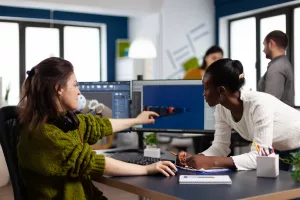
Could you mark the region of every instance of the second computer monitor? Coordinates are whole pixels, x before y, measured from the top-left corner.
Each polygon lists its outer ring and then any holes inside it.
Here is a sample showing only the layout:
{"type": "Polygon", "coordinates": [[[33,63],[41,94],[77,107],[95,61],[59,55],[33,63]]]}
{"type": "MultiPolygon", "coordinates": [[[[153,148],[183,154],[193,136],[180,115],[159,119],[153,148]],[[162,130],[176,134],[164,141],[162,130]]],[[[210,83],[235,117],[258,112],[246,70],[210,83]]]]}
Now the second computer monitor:
{"type": "Polygon", "coordinates": [[[138,131],[171,132],[202,132],[206,130],[214,130],[214,123],[213,108],[210,108],[204,100],[203,93],[204,89],[201,80],[156,80],[150,81],[144,80],[132,81],[132,114],[134,118],[142,111],[153,111],[158,113],[161,116],[155,120],[155,124],[141,125],[133,127],[133,130],[138,131]]]}
{"type": "Polygon", "coordinates": [[[83,96],[92,104],[93,100],[97,101],[105,106],[102,112],[104,114],[103,117],[116,118],[131,118],[130,111],[130,81],[117,81],[115,82],[79,82],[78,85],[80,91],[83,96]]]}

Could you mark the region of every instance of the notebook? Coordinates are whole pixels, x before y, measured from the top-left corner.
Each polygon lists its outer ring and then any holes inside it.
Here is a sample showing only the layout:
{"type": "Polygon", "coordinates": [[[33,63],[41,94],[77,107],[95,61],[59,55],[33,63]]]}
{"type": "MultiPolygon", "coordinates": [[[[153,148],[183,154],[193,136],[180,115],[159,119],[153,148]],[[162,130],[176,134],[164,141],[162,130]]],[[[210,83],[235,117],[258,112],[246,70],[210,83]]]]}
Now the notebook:
{"type": "Polygon", "coordinates": [[[232,184],[232,182],[229,176],[227,175],[180,175],[179,179],[179,183],[182,184],[232,184]]]}

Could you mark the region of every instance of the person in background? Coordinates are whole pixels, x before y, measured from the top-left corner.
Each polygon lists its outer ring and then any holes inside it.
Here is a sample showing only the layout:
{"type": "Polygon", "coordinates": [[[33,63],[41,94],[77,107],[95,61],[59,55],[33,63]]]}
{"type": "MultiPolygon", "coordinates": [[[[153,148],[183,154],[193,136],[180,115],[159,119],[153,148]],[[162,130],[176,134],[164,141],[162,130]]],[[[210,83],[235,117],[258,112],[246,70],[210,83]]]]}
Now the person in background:
{"type": "Polygon", "coordinates": [[[294,99],[295,95],[294,86],[294,75],[292,66],[290,62],[285,54],[286,49],[288,45],[288,38],[286,34],[278,30],[276,30],[269,33],[265,38],[263,43],[264,45],[264,53],[266,54],[266,58],[271,60],[268,65],[267,70],[263,77],[260,80],[258,86],[258,91],[269,93],[279,99],[283,102],[293,107],[294,107],[294,99]]]}
{"type": "MultiPolygon", "coordinates": [[[[192,167],[198,169],[202,168],[207,169],[214,167],[230,168],[240,170],[247,170],[256,169],[257,165],[256,160],[258,153],[253,143],[249,152],[241,155],[227,157],[230,152],[230,146],[231,130],[234,129],[245,139],[251,142],[255,142],[262,147],[268,148],[273,146],[278,152],[280,158],[290,158],[290,153],[300,151],[300,112],[277,99],[272,95],[265,93],[253,91],[244,91],[241,89],[245,82],[243,66],[240,61],[228,59],[222,59],[213,63],[207,70],[203,79],[204,91],[203,95],[209,106],[216,106],[215,115],[215,132],[212,146],[203,152],[197,155],[191,155],[185,152],[178,152],[177,162],[184,166],[192,167]]],[[[280,161],[279,166],[281,170],[289,170],[291,166],[280,161]]]]}
{"type": "Polygon", "coordinates": [[[92,151],[90,145],[96,143],[99,139],[138,124],[148,124],[156,122],[153,117],[158,117],[158,113],[146,111],[131,119],[116,119],[102,118],[89,114],[75,114],[74,112],[78,107],[78,97],[81,93],[77,87],[77,83],[72,64],[68,61],[61,58],[52,57],[44,60],[27,72],[28,76],[23,84],[21,100],[18,106],[19,122],[21,126],[20,136],[17,150],[20,172],[28,194],[28,199],[74,199],[78,200],[93,199],[106,199],[101,191],[92,184],[92,180],[96,180],[104,174],[112,176],[148,175],[150,174],[161,173],[166,176],[175,175],[171,169],[177,170],[174,164],[168,161],[161,161],[150,165],[144,166],[126,163],[105,156],[92,151]]]}
{"type": "Polygon", "coordinates": [[[214,62],[222,58],[223,56],[223,50],[218,46],[212,46],[207,50],[203,59],[203,63],[200,67],[196,68],[191,68],[193,69],[188,70],[183,79],[202,79],[203,76],[207,68],[214,62]]]}

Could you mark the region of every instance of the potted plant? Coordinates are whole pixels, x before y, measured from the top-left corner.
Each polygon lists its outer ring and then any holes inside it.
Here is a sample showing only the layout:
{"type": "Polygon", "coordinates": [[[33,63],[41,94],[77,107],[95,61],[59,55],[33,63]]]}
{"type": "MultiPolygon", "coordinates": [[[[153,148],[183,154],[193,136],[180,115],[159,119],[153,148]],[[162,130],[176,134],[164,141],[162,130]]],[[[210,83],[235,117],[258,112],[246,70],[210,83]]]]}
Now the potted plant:
{"type": "Polygon", "coordinates": [[[157,147],[158,141],[155,133],[151,133],[153,134],[149,134],[144,137],[144,143],[146,144],[146,148],[144,150],[144,156],[149,157],[159,158],[160,156],[160,148],[157,147]]]}
{"type": "Polygon", "coordinates": [[[8,85],[6,89],[4,99],[0,99],[0,107],[7,106],[8,104],[8,99],[10,91],[10,85],[8,85]]]}
{"type": "Polygon", "coordinates": [[[153,134],[149,134],[144,137],[144,143],[146,144],[147,148],[156,148],[156,146],[158,143],[158,141],[156,137],[156,134],[152,133],[153,134]]]}
{"type": "Polygon", "coordinates": [[[293,180],[298,181],[300,181],[300,152],[294,152],[296,153],[291,153],[291,163],[293,167],[291,172],[291,176],[293,180]]]}

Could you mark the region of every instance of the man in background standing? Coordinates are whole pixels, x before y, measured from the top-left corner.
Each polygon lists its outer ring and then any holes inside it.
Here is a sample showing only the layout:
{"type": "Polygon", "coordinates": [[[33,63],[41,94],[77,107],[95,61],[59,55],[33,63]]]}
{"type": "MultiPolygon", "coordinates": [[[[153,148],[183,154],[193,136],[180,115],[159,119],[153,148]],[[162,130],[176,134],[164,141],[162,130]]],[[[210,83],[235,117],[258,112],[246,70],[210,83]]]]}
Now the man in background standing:
{"type": "Polygon", "coordinates": [[[268,65],[267,71],[264,75],[260,80],[258,84],[258,90],[262,92],[268,93],[276,97],[285,103],[293,107],[294,107],[294,98],[295,94],[294,87],[294,75],[292,66],[290,62],[285,54],[286,49],[288,45],[288,38],[286,34],[281,31],[276,30],[269,33],[265,38],[263,43],[264,45],[264,53],[266,54],[266,58],[271,60],[268,65]]]}

